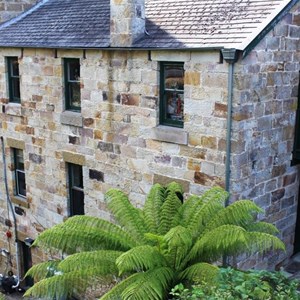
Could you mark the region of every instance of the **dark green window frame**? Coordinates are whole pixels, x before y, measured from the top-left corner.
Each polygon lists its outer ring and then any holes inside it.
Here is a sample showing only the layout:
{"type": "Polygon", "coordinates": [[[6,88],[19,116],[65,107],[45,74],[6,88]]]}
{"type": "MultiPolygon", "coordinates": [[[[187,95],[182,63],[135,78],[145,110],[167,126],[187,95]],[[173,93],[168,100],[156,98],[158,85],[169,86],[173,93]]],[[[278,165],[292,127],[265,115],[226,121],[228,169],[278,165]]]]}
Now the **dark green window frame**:
{"type": "Polygon", "coordinates": [[[183,128],[184,104],[184,64],[179,62],[161,62],[160,67],[160,124],[175,127],[183,128]]]}
{"type": "Polygon", "coordinates": [[[65,106],[66,110],[76,111],[80,112],[81,110],[81,106],[80,83],[80,60],[76,58],[65,58],[64,61],[64,68],[65,90],[65,106]]]}
{"type": "Polygon", "coordinates": [[[23,150],[13,148],[14,169],[15,185],[15,195],[21,197],[26,198],[26,179],[25,174],[24,163],[23,150]]]}
{"type": "Polygon", "coordinates": [[[84,215],[84,197],[83,176],[82,167],[83,166],[75,164],[69,163],[66,165],[68,166],[69,188],[69,216],[78,215],[84,215]]]}
{"type": "Polygon", "coordinates": [[[10,102],[19,103],[21,102],[20,95],[20,81],[19,68],[18,57],[7,57],[8,80],[9,94],[9,100],[10,102]]]}
{"type": "Polygon", "coordinates": [[[292,159],[292,165],[295,165],[300,164],[300,73],[299,71],[299,76],[298,95],[298,101],[296,113],[296,117],[294,135],[294,145],[292,159]]]}

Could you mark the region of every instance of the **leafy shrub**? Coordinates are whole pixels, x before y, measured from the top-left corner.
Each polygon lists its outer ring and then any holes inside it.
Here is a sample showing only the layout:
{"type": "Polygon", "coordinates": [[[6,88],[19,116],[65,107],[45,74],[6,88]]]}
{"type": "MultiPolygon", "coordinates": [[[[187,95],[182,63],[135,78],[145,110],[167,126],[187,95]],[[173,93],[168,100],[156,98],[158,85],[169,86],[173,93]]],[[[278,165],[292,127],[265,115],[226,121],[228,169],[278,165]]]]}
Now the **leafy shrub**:
{"type": "Polygon", "coordinates": [[[107,206],[114,217],[116,223],[89,216],[73,216],[65,222],[45,231],[38,236],[34,245],[51,250],[55,249],[66,258],[61,260],[46,262],[33,266],[28,273],[37,282],[24,295],[51,299],[60,299],[67,296],[84,294],[87,287],[96,281],[103,284],[115,281],[115,286],[100,299],[104,300],[158,300],[165,299],[173,286],[182,281],[191,281],[198,279],[209,281],[214,279],[219,269],[211,263],[225,255],[235,255],[246,252],[251,253],[261,252],[271,249],[284,249],[284,244],[274,235],[278,232],[273,225],[256,221],[256,215],[262,211],[256,204],[249,200],[240,200],[226,207],[223,206],[229,194],[221,188],[215,187],[200,196],[191,196],[183,202],[183,191],[180,185],[174,182],[165,187],[155,184],[152,188],[142,209],[135,208],[123,192],[113,189],[106,193],[107,206]]]}
{"type": "Polygon", "coordinates": [[[299,286],[299,281],[288,279],[285,275],[280,272],[272,272],[264,270],[260,271],[253,270],[245,272],[229,268],[221,268],[214,284],[201,283],[193,286],[190,288],[185,288],[182,283],[174,287],[170,293],[174,299],[183,300],[192,299],[215,300],[238,300],[242,299],[261,300],[282,300],[286,299],[293,300],[300,300],[300,295],[297,289],[299,286]]]}

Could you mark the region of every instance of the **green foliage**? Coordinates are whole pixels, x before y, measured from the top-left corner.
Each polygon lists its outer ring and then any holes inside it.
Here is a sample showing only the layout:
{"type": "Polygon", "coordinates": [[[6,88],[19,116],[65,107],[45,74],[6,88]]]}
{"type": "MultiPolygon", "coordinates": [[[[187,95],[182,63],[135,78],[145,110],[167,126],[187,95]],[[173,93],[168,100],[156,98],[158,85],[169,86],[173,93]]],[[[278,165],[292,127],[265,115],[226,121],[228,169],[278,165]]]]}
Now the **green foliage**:
{"type": "Polygon", "coordinates": [[[172,286],[180,282],[204,281],[213,283],[218,273],[218,267],[211,264],[224,255],[237,255],[245,252],[254,253],[274,249],[284,249],[283,243],[274,235],[277,231],[273,225],[256,221],[256,214],[262,210],[249,200],[239,201],[225,208],[224,204],[229,194],[219,187],[212,188],[199,197],[194,195],[182,203],[183,197],[182,187],[174,182],[164,187],[156,183],[150,191],[143,209],[135,208],[123,192],[113,189],[109,190],[106,195],[107,205],[115,220],[115,224],[94,217],[84,216],[73,216],[65,222],[43,232],[35,241],[35,245],[51,250],[55,249],[66,257],[65,259],[39,264],[31,268],[28,273],[38,282],[26,292],[27,296],[41,297],[50,299],[73,295],[79,295],[85,291],[91,283],[103,283],[114,282],[115,286],[100,300],[160,300],[166,298],[172,286]]]}
{"type": "Polygon", "coordinates": [[[299,282],[295,280],[291,280],[284,276],[281,272],[259,271],[252,270],[247,272],[240,271],[230,268],[221,268],[215,278],[214,284],[204,282],[194,285],[190,288],[185,288],[183,284],[179,284],[174,287],[170,293],[173,297],[173,299],[184,300],[190,299],[217,300],[238,300],[242,299],[249,300],[282,300],[286,299],[293,300],[300,300],[300,295],[297,289],[299,286],[299,282]]]}

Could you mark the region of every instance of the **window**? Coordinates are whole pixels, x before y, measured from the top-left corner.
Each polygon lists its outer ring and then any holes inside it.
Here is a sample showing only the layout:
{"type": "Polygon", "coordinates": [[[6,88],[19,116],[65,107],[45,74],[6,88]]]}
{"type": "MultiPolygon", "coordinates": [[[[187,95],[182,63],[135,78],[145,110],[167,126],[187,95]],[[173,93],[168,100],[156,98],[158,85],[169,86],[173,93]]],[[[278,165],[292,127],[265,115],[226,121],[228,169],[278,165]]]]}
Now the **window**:
{"type": "MultiPolygon", "coordinates": [[[[294,135],[294,145],[293,154],[292,165],[300,164],[300,82],[299,80],[298,93],[298,104],[296,112],[295,132],[294,135]]],[[[300,73],[299,71],[299,75],[300,77],[300,73]]]]}
{"type": "Polygon", "coordinates": [[[77,215],[83,215],[84,213],[84,200],[83,179],[82,166],[80,165],[73,164],[69,163],[68,165],[69,185],[69,214],[70,216],[77,215]]]}
{"type": "Polygon", "coordinates": [[[184,72],[183,63],[170,63],[162,62],[161,67],[160,104],[160,124],[172,126],[177,127],[183,127],[184,91],[184,72]]]}
{"type": "Polygon", "coordinates": [[[19,149],[15,149],[14,147],[13,151],[14,163],[15,169],[14,167],[15,177],[15,192],[16,196],[26,197],[26,184],[25,177],[24,164],[23,151],[19,149]]]}
{"type": "Polygon", "coordinates": [[[18,58],[16,57],[8,57],[7,59],[8,75],[9,95],[9,101],[11,102],[20,103],[20,84],[19,67],[18,58]]]}
{"type": "MultiPolygon", "coordinates": [[[[27,245],[26,242],[18,240],[20,241],[18,241],[20,252],[21,268],[21,272],[23,276],[27,273],[27,272],[32,266],[32,255],[30,245],[27,245]]],[[[33,286],[34,282],[32,277],[30,276],[26,276],[23,282],[24,287],[28,288],[32,286],[33,286]]]]}
{"type": "Polygon", "coordinates": [[[67,57],[64,61],[65,86],[65,106],[66,110],[79,111],[80,111],[81,107],[80,85],[80,64],[79,59],[67,59],[67,57]]]}

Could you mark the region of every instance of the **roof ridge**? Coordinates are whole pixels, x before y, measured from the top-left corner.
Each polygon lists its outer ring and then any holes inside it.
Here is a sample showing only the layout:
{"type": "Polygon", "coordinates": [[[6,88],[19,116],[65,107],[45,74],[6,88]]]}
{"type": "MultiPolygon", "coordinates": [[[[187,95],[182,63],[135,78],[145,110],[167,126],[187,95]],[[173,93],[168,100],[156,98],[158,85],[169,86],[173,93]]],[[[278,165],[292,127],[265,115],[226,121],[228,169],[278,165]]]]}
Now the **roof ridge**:
{"type": "Polygon", "coordinates": [[[33,12],[40,7],[45,4],[45,3],[51,1],[49,0],[42,0],[38,2],[33,6],[27,10],[23,12],[17,16],[5,22],[0,25],[0,29],[2,29],[11,25],[21,20],[32,13],[33,12]]]}

